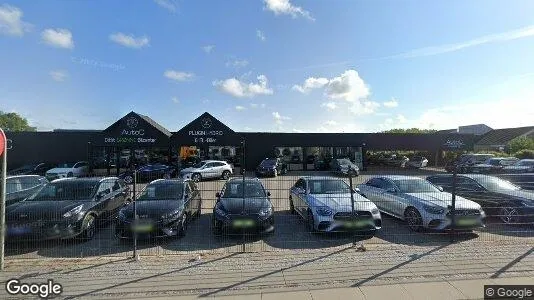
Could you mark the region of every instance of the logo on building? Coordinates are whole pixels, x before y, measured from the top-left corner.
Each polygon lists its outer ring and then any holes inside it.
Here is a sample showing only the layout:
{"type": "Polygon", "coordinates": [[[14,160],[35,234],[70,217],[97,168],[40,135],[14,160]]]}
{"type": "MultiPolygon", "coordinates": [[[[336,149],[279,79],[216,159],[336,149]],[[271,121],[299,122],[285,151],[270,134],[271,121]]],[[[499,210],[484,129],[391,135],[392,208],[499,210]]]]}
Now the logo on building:
{"type": "Polygon", "coordinates": [[[465,144],[460,140],[447,140],[444,146],[451,149],[457,149],[462,148],[465,144]]]}
{"type": "Polygon", "coordinates": [[[212,126],[212,122],[211,119],[207,118],[203,118],[201,121],[201,124],[203,128],[207,128],[206,129],[211,127],[212,126]]]}
{"type": "Polygon", "coordinates": [[[127,119],[126,123],[129,128],[135,128],[137,127],[139,122],[138,122],[137,118],[132,117],[128,119],[127,119]]]}

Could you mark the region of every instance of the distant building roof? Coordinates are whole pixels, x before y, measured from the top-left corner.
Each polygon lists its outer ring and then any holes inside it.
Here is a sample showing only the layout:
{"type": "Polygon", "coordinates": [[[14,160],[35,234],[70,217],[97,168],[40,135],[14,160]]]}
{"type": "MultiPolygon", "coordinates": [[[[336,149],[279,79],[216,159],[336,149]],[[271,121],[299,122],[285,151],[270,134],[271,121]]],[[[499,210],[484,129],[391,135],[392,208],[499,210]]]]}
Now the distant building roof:
{"type": "Polygon", "coordinates": [[[440,134],[443,134],[458,133],[457,129],[446,129],[442,130],[439,130],[434,133],[440,134]]]}
{"type": "Polygon", "coordinates": [[[508,144],[512,140],[521,136],[532,134],[534,133],[534,126],[529,126],[527,127],[509,128],[499,129],[495,129],[483,135],[480,140],[475,144],[479,145],[504,145],[508,144]]]}

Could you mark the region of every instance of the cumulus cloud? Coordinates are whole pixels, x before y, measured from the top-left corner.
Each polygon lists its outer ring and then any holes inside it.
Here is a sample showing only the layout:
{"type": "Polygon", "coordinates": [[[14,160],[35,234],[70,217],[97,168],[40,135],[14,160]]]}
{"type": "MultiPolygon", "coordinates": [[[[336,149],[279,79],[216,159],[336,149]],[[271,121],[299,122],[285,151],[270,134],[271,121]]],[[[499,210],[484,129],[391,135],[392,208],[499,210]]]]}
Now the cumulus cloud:
{"type": "Polygon", "coordinates": [[[301,7],[293,5],[289,0],[264,0],[265,5],[264,9],[268,10],[272,12],[276,15],[289,15],[293,17],[293,18],[302,17],[306,18],[312,21],[316,20],[311,16],[310,12],[306,10],[301,7]]]}
{"type": "Polygon", "coordinates": [[[258,83],[251,82],[247,83],[239,80],[236,78],[230,78],[223,80],[218,80],[213,82],[213,85],[221,91],[234,97],[241,98],[250,98],[254,97],[258,95],[273,95],[273,90],[268,87],[268,78],[264,75],[260,75],[257,77],[258,83]]]}
{"type": "Polygon", "coordinates": [[[383,103],[384,107],[393,108],[398,107],[398,101],[394,98],[389,101],[387,101],[383,103]]]}
{"type": "Polygon", "coordinates": [[[263,104],[251,103],[250,106],[252,108],[265,108],[266,106],[266,104],[262,103],[263,104]]]}
{"type": "Polygon", "coordinates": [[[277,125],[280,125],[284,123],[284,121],[289,120],[290,120],[290,118],[286,116],[282,116],[279,112],[273,112],[272,115],[274,120],[277,125]]]}
{"type": "Polygon", "coordinates": [[[325,123],[326,126],[334,126],[338,125],[338,122],[331,120],[327,121],[325,123]]]}
{"type": "Polygon", "coordinates": [[[176,1],[170,0],[155,0],[153,1],[161,7],[171,12],[175,12],[177,8],[176,2],[175,4],[174,2],[176,1]]]}
{"type": "Polygon", "coordinates": [[[11,36],[23,36],[25,32],[30,30],[31,26],[29,23],[22,21],[23,12],[18,8],[7,4],[3,4],[0,8],[0,34],[11,36]]]}
{"type": "Polygon", "coordinates": [[[325,107],[327,110],[332,111],[337,109],[338,108],[337,103],[333,102],[326,102],[321,104],[321,107],[325,107]]]}
{"type": "Polygon", "coordinates": [[[322,88],[323,87],[329,83],[329,80],[326,78],[317,78],[311,77],[307,79],[306,79],[303,85],[295,85],[291,88],[302,93],[307,93],[314,89],[322,88]]]}
{"type": "Polygon", "coordinates": [[[360,115],[373,114],[380,106],[380,104],[376,102],[365,100],[367,101],[358,101],[353,103],[348,107],[349,111],[356,115],[360,115]]]}
{"type": "Polygon", "coordinates": [[[208,54],[209,54],[214,50],[215,46],[216,45],[208,45],[201,47],[204,52],[208,54]]]}
{"type": "Polygon", "coordinates": [[[292,129],[293,132],[298,133],[304,133],[304,131],[303,130],[295,129],[296,128],[292,129]]]}
{"type": "Polygon", "coordinates": [[[172,97],[171,99],[173,103],[178,104],[180,103],[179,99],[176,97],[172,97]]]}
{"type": "Polygon", "coordinates": [[[146,36],[136,37],[133,35],[129,35],[119,32],[111,34],[110,33],[109,39],[114,42],[120,45],[131,48],[141,48],[147,46],[149,46],[149,38],[146,36]]]}
{"type": "Polygon", "coordinates": [[[265,41],[266,39],[266,37],[263,31],[259,30],[257,30],[256,33],[257,38],[261,41],[265,41]]]}
{"type": "Polygon", "coordinates": [[[235,106],[235,108],[237,111],[241,111],[246,110],[246,107],[238,105],[239,106],[235,106]]]}
{"type": "Polygon", "coordinates": [[[72,34],[69,30],[65,29],[58,28],[56,29],[45,29],[41,34],[41,38],[44,43],[50,46],[61,48],[71,49],[74,48],[74,43],[72,34]]]}
{"type": "Polygon", "coordinates": [[[232,59],[228,61],[225,63],[226,67],[232,67],[237,69],[242,68],[248,66],[249,63],[248,60],[244,59],[232,59]]]}
{"type": "Polygon", "coordinates": [[[183,81],[185,81],[193,79],[195,75],[192,73],[185,72],[173,70],[168,70],[164,72],[164,76],[169,79],[180,82],[183,81]]]}
{"type": "Polygon", "coordinates": [[[58,82],[62,82],[68,77],[68,73],[66,71],[62,70],[54,70],[55,71],[51,71],[49,74],[52,78],[53,80],[58,82]]]}

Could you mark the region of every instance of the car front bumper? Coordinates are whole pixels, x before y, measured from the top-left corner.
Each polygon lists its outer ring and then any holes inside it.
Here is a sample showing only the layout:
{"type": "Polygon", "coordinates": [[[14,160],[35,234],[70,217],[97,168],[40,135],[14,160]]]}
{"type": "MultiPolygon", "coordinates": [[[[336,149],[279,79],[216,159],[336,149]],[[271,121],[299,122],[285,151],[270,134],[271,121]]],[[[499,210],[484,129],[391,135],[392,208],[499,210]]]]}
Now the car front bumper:
{"type": "Polygon", "coordinates": [[[337,212],[330,216],[321,216],[314,214],[314,227],[316,231],[325,232],[366,232],[379,230],[382,226],[382,221],[380,213],[374,215],[369,211],[356,211],[356,215],[352,216],[350,211],[348,212],[337,212]]]}
{"type": "Polygon", "coordinates": [[[122,239],[131,239],[134,237],[134,233],[137,233],[137,238],[142,239],[159,238],[177,236],[181,228],[181,218],[168,221],[163,221],[143,220],[140,222],[135,223],[130,220],[125,220],[117,219],[115,223],[115,237],[122,239]]]}
{"type": "Polygon", "coordinates": [[[81,220],[70,222],[62,220],[56,221],[41,221],[13,223],[6,226],[6,239],[16,241],[31,241],[42,240],[65,239],[76,237],[82,233],[82,225],[83,221],[81,220]]]}
{"type": "Polygon", "coordinates": [[[270,176],[275,176],[276,174],[276,170],[274,169],[269,169],[265,170],[261,169],[263,170],[256,170],[255,173],[257,177],[270,176]]]}
{"type": "MultiPolygon", "coordinates": [[[[477,228],[481,228],[485,227],[486,214],[474,215],[464,215],[460,209],[455,216],[455,224],[454,228],[458,230],[472,230],[477,228]]],[[[436,215],[427,213],[427,214],[423,216],[423,227],[430,229],[439,231],[442,230],[447,230],[453,228],[452,218],[450,214],[444,215],[436,215]]]]}
{"type": "Polygon", "coordinates": [[[229,234],[249,233],[254,234],[266,234],[270,233],[274,231],[274,215],[272,214],[267,217],[261,217],[255,214],[253,215],[230,215],[222,216],[218,214],[214,214],[214,221],[212,226],[217,226],[221,229],[222,233],[229,234]]]}

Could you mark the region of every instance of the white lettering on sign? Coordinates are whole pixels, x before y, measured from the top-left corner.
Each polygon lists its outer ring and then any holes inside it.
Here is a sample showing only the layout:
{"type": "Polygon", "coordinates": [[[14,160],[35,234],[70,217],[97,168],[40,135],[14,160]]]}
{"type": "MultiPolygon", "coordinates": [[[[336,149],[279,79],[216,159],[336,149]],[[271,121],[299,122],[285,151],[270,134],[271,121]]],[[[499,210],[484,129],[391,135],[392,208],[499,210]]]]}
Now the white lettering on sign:
{"type": "Polygon", "coordinates": [[[122,130],[121,135],[143,136],[145,134],[144,129],[141,129],[137,130],[122,130]]]}
{"type": "Polygon", "coordinates": [[[218,140],[215,138],[194,138],[194,143],[214,143],[218,140]]]}
{"type": "Polygon", "coordinates": [[[138,143],[155,143],[156,139],[150,138],[137,138],[138,143]]]}
{"type": "Polygon", "coordinates": [[[212,131],[196,130],[194,131],[189,131],[189,135],[192,136],[221,136],[223,135],[223,131],[215,131],[217,130],[212,131]]]}

